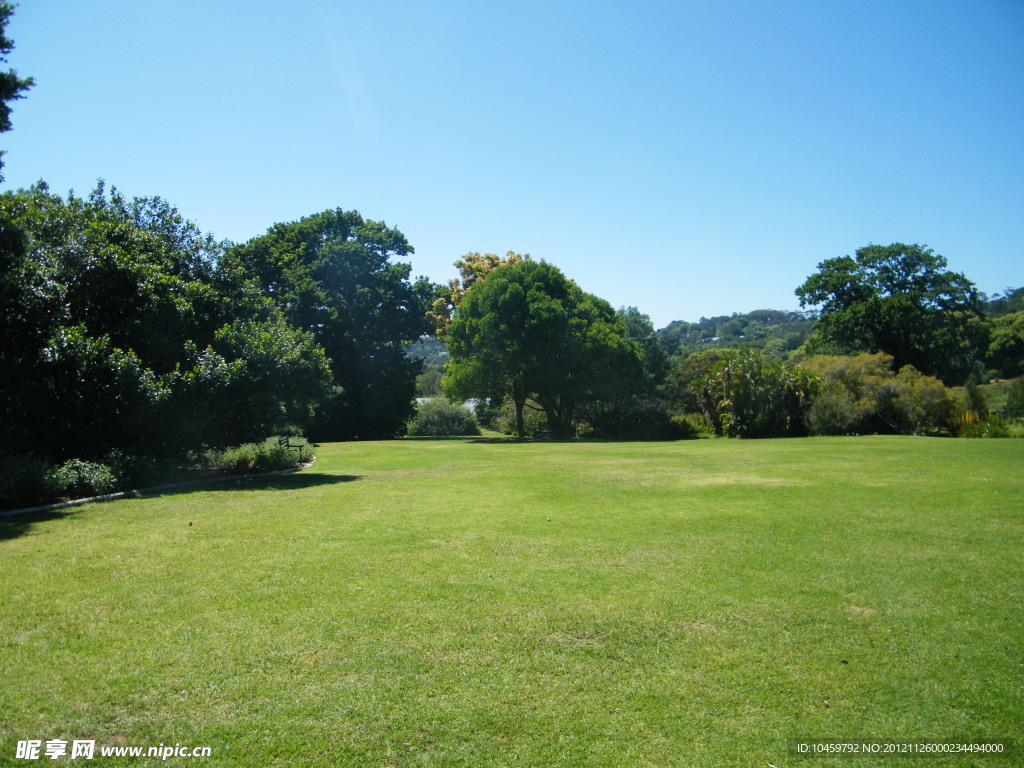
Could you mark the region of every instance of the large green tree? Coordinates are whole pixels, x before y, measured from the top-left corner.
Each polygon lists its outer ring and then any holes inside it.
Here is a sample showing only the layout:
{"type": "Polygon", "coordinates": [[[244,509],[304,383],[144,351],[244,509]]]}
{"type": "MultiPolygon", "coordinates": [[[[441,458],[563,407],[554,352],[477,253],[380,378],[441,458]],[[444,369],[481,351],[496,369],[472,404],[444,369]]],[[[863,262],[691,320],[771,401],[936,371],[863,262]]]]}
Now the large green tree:
{"type": "Polygon", "coordinates": [[[116,448],[152,455],[174,453],[186,448],[264,438],[273,429],[304,422],[312,403],[324,394],[328,381],[326,361],[310,334],[285,325],[279,310],[252,285],[226,277],[216,268],[222,245],[197,230],[161,198],[128,199],[100,185],[88,198],[52,195],[43,184],[29,190],[0,196],[0,352],[0,445],[54,459],[99,457],[116,448]]]}
{"type": "Polygon", "coordinates": [[[986,350],[988,330],[975,286],[964,275],[947,270],[947,260],[925,246],[897,243],[887,246],[871,245],[857,250],[855,256],[838,257],[821,262],[816,273],[795,291],[802,306],[820,307],[820,317],[809,345],[811,351],[845,353],[884,352],[893,356],[896,370],[908,364],[927,374],[940,377],[948,384],[961,383],[981,362],[986,350]]]}
{"type": "MultiPolygon", "coordinates": [[[[20,78],[15,70],[0,71],[0,132],[9,131],[12,127],[10,116],[11,110],[10,102],[23,97],[23,93],[34,84],[33,78],[20,78]]],[[[12,52],[14,46],[13,41],[6,36],[6,28],[15,6],[8,2],[0,2],[0,63],[6,63],[8,55],[12,52]]],[[[0,152],[0,171],[3,167],[2,152],[0,152]]],[[[3,176],[0,172],[0,181],[3,181],[3,176]]]]}
{"type": "Polygon", "coordinates": [[[274,299],[293,326],[312,333],[329,358],[336,394],[320,411],[315,426],[319,439],[378,439],[399,435],[413,410],[416,377],[422,365],[406,355],[405,345],[431,330],[425,316],[435,288],[424,281],[410,283],[410,264],[391,261],[414,252],[402,233],[377,221],[364,220],[357,211],[328,210],[294,222],[275,224],[266,234],[227,251],[222,269],[256,280],[263,291],[274,299]]]}
{"type": "Polygon", "coordinates": [[[529,398],[542,407],[553,432],[560,437],[572,435],[578,406],[591,399],[607,396],[614,387],[635,385],[642,377],[642,358],[638,344],[629,340],[622,320],[607,302],[584,292],[551,264],[524,259],[498,267],[470,287],[459,304],[445,335],[451,357],[444,386],[451,397],[510,398],[515,408],[518,436],[525,436],[523,410],[529,398]]]}

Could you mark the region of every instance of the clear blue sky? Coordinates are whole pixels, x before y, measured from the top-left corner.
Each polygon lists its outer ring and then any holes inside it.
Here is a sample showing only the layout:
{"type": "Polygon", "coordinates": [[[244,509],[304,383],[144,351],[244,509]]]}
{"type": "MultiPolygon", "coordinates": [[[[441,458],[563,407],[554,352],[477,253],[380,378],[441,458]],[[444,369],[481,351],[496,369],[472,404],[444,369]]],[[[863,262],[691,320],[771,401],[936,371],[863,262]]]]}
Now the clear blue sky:
{"type": "Polygon", "coordinates": [[[793,291],[822,261],[870,243],[915,242],[929,245],[988,293],[1024,284],[1024,3],[1020,0],[680,1],[564,2],[365,2],[230,0],[23,0],[7,30],[17,45],[8,63],[38,84],[14,105],[12,132],[1,135],[7,189],[45,179],[54,191],[86,193],[100,176],[130,195],[160,195],[216,237],[245,241],[279,222],[340,206],[400,228],[414,245],[413,272],[440,281],[454,277],[453,261],[467,251],[524,251],[557,264],[585,289],[619,305],[636,305],[662,327],[670,321],[763,308],[796,309],[793,291]]]}

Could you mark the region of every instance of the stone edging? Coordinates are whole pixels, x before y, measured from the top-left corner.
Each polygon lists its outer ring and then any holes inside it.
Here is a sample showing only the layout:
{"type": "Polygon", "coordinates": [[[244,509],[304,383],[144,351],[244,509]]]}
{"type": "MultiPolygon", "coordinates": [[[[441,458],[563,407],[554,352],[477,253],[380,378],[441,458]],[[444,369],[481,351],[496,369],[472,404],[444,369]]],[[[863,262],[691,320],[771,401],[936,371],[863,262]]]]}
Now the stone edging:
{"type": "Polygon", "coordinates": [[[315,455],[310,462],[288,469],[265,473],[245,475],[215,476],[176,483],[167,484],[68,501],[51,504],[0,512],[0,518],[4,518],[19,515],[51,511],[83,505],[88,503],[126,499],[150,492],[159,491],[212,482],[220,482],[244,478],[263,478],[292,473],[311,467],[316,461],[315,455]]]}

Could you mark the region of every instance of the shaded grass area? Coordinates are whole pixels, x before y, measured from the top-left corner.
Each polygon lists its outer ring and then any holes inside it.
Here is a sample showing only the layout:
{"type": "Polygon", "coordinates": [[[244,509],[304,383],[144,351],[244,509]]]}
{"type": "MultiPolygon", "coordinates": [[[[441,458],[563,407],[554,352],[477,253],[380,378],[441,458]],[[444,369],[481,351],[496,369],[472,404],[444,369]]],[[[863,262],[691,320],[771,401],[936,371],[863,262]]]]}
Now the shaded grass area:
{"type": "MultiPolygon", "coordinates": [[[[0,545],[2,652],[0,663],[0,763],[13,763],[17,739],[95,738],[98,744],[211,745],[214,765],[552,765],[701,766],[792,765],[787,738],[1012,738],[1024,746],[1024,566],[1024,442],[870,437],[741,442],[720,440],[654,444],[413,441],[324,445],[313,472],[86,507],[60,518],[23,521],[0,545]]],[[[1017,759],[927,758],[926,765],[1010,765],[1021,761],[1017,759]]],[[[887,765],[885,760],[859,759],[857,765],[887,765]]],[[[849,764],[818,758],[809,765],[849,764]]]]}

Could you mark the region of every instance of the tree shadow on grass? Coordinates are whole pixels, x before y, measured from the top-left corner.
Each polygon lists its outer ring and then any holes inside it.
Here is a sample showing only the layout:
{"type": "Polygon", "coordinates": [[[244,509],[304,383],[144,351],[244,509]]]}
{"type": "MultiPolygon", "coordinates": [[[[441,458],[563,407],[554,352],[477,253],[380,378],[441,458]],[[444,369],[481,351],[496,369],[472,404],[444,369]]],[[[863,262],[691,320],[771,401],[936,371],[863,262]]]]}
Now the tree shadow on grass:
{"type": "Polygon", "coordinates": [[[294,472],[271,476],[234,476],[218,477],[195,481],[186,485],[168,488],[143,489],[138,492],[137,498],[146,498],[184,494],[200,491],[269,491],[298,490],[359,480],[362,476],[337,474],[294,472]]]}
{"type": "Polygon", "coordinates": [[[69,517],[81,511],[80,507],[29,513],[8,517],[0,518],[0,541],[14,539],[29,533],[32,527],[38,523],[69,517]]]}
{"type": "MultiPolygon", "coordinates": [[[[298,490],[355,481],[361,479],[358,475],[348,475],[297,472],[287,474],[268,476],[256,476],[218,477],[195,480],[175,487],[140,489],[127,498],[145,499],[181,495],[197,492],[220,491],[281,491],[298,490]]],[[[104,500],[78,505],[0,517],[0,541],[13,539],[29,534],[36,524],[64,518],[69,518],[113,500],[104,500]]]]}

